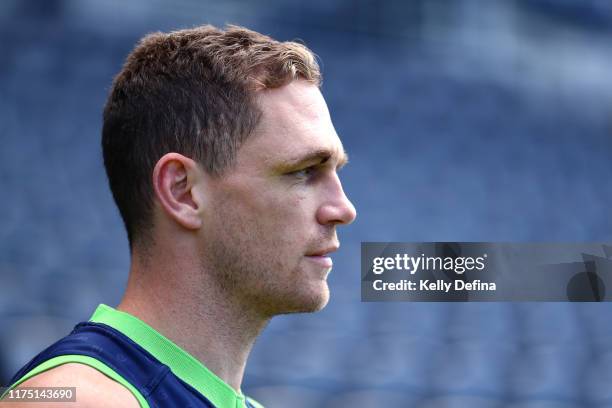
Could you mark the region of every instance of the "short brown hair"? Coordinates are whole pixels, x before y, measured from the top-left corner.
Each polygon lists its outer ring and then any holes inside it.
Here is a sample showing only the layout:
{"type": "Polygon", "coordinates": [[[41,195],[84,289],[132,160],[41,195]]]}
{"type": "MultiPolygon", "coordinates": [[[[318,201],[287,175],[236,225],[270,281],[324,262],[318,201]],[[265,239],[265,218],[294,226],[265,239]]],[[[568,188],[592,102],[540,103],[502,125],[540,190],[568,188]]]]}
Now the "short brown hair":
{"type": "Polygon", "coordinates": [[[167,152],[176,152],[196,160],[210,175],[219,176],[233,163],[238,149],[256,126],[261,115],[253,97],[259,90],[280,87],[300,77],[320,87],[321,75],[314,54],[303,45],[293,42],[279,42],[269,37],[242,27],[228,25],[224,30],[208,25],[166,33],[158,32],[145,36],[128,56],[122,69],[115,79],[104,110],[102,137],[103,156],[110,187],[126,228],[131,249],[135,241],[143,241],[152,226],[153,191],[152,172],[157,161],[167,152]]]}

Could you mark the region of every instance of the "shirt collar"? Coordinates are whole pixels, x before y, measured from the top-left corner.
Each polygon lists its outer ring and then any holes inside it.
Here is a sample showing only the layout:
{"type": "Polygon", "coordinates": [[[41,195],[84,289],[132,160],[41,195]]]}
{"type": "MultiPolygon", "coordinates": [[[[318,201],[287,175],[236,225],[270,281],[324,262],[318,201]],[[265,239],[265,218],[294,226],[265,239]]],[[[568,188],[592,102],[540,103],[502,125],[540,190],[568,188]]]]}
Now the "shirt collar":
{"type": "Polygon", "coordinates": [[[216,407],[225,408],[240,408],[245,407],[245,395],[237,392],[195,358],[170,340],[139,319],[125,312],[117,310],[104,304],[100,304],[90,319],[90,322],[105,324],[120,332],[142,347],[159,361],[169,367],[174,374],[183,381],[191,386],[212,402],[216,407]]]}

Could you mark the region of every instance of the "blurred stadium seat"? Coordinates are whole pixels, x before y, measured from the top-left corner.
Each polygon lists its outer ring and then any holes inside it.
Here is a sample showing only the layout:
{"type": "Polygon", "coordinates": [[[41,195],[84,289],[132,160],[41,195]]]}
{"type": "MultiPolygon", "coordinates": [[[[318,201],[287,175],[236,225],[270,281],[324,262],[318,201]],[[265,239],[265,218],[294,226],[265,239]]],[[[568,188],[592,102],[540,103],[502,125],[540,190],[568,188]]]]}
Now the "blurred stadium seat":
{"type": "Polygon", "coordinates": [[[358,209],[359,219],[341,235],[343,244],[330,279],[333,299],[326,310],[315,316],[279,317],[258,342],[247,369],[244,390],[269,407],[297,407],[538,408],[612,408],[612,306],[608,304],[363,304],[359,302],[359,241],[587,241],[610,240],[612,232],[610,176],[612,172],[612,81],[599,74],[599,64],[612,61],[609,39],[612,28],[612,6],[607,2],[572,0],[491,1],[479,12],[479,1],[390,1],[384,6],[366,1],[313,2],[307,6],[297,2],[245,3],[180,1],[178,7],[164,2],[139,2],[114,19],[116,1],[0,2],[0,182],[2,186],[0,244],[0,378],[4,380],[44,346],[67,332],[77,320],[85,319],[99,301],[115,305],[125,282],[129,258],[122,226],[107,188],[99,150],[101,109],[112,79],[135,40],[146,32],[207,22],[244,24],[285,39],[301,37],[322,57],[324,90],[336,126],[352,162],[341,174],[346,190],[358,209]],[[500,13],[515,25],[515,33],[487,19],[500,13]]]}

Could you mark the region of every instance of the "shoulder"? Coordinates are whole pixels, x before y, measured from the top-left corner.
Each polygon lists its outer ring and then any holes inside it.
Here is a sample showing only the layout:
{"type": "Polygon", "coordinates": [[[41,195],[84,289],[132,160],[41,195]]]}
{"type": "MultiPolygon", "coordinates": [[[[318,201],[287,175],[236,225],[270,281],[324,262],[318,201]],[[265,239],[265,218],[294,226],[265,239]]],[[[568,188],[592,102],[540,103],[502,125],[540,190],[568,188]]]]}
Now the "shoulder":
{"type": "MultiPolygon", "coordinates": [[[[122,385],[93,368],[83,364],[73,363],[68,363],[44,372],[33,377],[19,385],[16,389],[28,387],[76,387],[76,402],[54,403],[54,407],[77,408],[94,408],[111,406],[121,408],[140,408],[139,403],[129,390],[122,385]]],[[[40,402],[8,403],[0,403],[1,408],[40,408],[40,402]]]]}

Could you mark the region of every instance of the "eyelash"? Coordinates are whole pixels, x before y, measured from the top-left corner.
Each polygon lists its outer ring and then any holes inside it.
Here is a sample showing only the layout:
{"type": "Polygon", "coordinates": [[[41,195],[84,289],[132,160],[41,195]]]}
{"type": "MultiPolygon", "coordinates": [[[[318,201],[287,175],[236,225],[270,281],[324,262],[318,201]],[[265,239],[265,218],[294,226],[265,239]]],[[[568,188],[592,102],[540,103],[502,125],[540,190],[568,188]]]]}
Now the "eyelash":
{"type": "MultiPolygon", "coordinates": [[[[287,175],[303,180],[309,180],[316,176],[316,174],[319,170],[321,166],[322,165],[314,165],[305,168],[287,173],[287,175]]],[[[339,171],[343,168],[342,167],[336,168],[336,172],[341,172],[339,171]]]]}
{"type": "Polygon", "coordinates": [[[306,168],[288,173],[289,175],[294,176],[301,179],[307,179],[311,177],[316,170],[316,166],[311,166],[306,168]]]}

